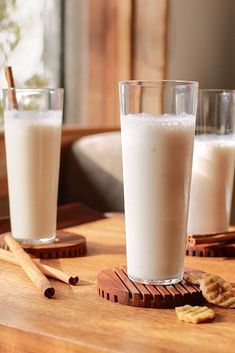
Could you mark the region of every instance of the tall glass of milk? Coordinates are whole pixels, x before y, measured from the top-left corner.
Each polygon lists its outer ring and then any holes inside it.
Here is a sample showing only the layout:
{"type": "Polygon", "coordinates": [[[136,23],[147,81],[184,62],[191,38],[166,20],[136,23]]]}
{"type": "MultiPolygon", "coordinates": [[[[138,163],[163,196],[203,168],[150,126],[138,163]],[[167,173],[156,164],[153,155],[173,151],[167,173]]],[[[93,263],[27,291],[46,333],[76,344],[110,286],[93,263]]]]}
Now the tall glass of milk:
{"type": "Polygon", "coordinates": [[[5,141],[9,195],[10,211],[11,231],[14,238],[20,241],[30,243],[50,243],[55,239],[56,231],[57,200],[60,156],[62,112],[63,108],[63,89],[18,89],[14,90],[18,105],[17,109],[13,108],[11,103],[12,89],[8,89],[3,91],[5,141]]]}
{"type": "Polygon", "coordinates": [[[228,230],[230,219],[233,184],[235,161],[235,91],[217,90],[199,90],[196,130],[196,134],[194,146],[193,166],[188,226],[188,234],[199,234],[219,232],[224,232],[228,230]]]}
{"type": "Polygon", "coordinates": [[[193,146],[195,131],[195,119],[197,100],[198,83],[194,82],[174,81],[121,81],[120,88],[122,150],[124,185],[125,219],[126,233],[127,267],[128,276],[134,281],[149,284],[173,284],[182,280],[184,261],[187,226],[189,195],[191,176],[193,146]]]}

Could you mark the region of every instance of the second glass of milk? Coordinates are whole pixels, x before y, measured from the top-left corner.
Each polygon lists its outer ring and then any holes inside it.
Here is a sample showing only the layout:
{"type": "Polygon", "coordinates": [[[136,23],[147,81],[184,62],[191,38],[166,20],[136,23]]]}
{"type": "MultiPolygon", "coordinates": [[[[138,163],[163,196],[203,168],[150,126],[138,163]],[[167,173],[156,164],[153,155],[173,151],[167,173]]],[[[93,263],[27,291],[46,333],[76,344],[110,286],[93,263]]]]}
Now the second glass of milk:
{"type": "Polygon", "coordinates": [[[30,243],[47,243],[51,242],[55,239],[56,233],[57,200],[60,156],[62,115],[63,103],[63,89],[9,89],[3,91],[4,105],[4,125],[8,182],[10,211],[11,231],[14,238],[20,241],[30,243]],[[17,110],[12,105],[12,94],[15,94],[18,105],[17,110]]]}
{"type": "Polygon", "coordinates": [[[135,281],[150,284],[173,284],[182,280],[183,274],[187,225],[189,196],[191,177],[193,145],[195,130],[195,119],[197,100],[198,83],[194,82],[174,81],[121,81],[120,88],[122,146],[126,234],[127,264],[128,276],[135,281]]]}
{"type": "Polygon", "coordinates": [[[230,219],[235,161],[235,91],[217,90],[199,90],[198,106],[197,113],[196,134],[194,148],[192,178],[189,213],[188,228],[188,234],[199,234],[223,232],[228,231],[230,219]]]}

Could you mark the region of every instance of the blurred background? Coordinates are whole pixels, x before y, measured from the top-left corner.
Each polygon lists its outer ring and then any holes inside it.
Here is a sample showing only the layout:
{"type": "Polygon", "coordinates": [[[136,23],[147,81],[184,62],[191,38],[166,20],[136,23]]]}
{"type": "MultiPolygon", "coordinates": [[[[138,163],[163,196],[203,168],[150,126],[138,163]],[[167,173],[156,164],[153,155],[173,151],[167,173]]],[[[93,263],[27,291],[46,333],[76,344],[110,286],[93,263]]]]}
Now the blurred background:
{"type": "MultiPolygon", "coordinates": [[[[65,87],[64,126],[62,136],[62,147],[59,198],[59,203],[81,201],[97,209],[111,209],[108,202],[118,199],[117,205],[122,203],[121,165],[116,162],[120,156],[120,136],[112,137],[83,140],[82,136],[119,129],[118,81],[133,79],[151,80],[170,79],[192,80],[199,81],[201,88],[211,88],[230,89],[235,88],[235,0],[0,0],[0,89],[7,87],[3,69],[7,65],[13,66],[16,87],[65,87]],[[106,170],[101,174],[104,162],[106,170]],[[113,177],[117,170],[121,172],[113,177]],[[117,183],[112,182],[117,179],[117,183]]],[[[4,134],[0,132],[0,216],[8,216],[8,195],[4,141],[4,134]]],[[[3,130],[2,106],[0,96],[0,130],[3,130]]],[[[233,210],[233,224],[235,221],[235,195],[234,193],[233,210]]]]}
{"type": "Polygon", "coordinates": [[[235,88],[235,0],[33,0],[0,0],[0,88],[7,87],[2,68],[7,65],[12,65],[17,87],[64,87],[66,92],[64,124],[77,124],[81,126],[119,126],[118,89],[117,81],[129,79],[178,79],[199,81],[201,88],[235,88]]]}

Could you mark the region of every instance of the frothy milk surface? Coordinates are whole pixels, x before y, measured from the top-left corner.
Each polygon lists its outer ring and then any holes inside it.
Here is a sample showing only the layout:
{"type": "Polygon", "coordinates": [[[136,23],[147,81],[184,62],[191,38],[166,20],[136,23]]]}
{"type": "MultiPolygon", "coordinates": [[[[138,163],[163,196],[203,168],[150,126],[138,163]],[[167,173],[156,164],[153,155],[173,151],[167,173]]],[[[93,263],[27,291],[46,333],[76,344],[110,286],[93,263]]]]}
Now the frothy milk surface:
{"type": "Polygon", "coordinates": [[[185,241],[187,226],[187,215],[189,196],[188,189],[190,184],[194,133],[195,129],[195,116],[183,114],[178,116],[170,115],[154,116],[143,113],[140,114],[121,116],[123,165],[124,183],[125,207],[127,254],[127,260],[128,274],[135,279],[143,279],[151,281],[178,278],[182,276],[185,248],[185,241]]]}
{"type": "Polygon", "coordinates": [[[193,166],[191,190],[188,226],[188,233],[193,234],[198,233],[223,232],[227,230],[229,225],[231,206],[233,186],[235,159],[235,135],[229,135],[221,136],[204,134],[195,137],[193,162],[193,166]]]}
{"type": "Polygon", "coordinates": [[[20,239],[37,239],[49,237],[55,235],[56,225],[56,214],[58,186],[61,133],[62,111],[44,111],[40,112],[24,111],[5,111],[4,116],[5,136],[8,180],[10,207],[11,229],[14,237],[20,239]]]}

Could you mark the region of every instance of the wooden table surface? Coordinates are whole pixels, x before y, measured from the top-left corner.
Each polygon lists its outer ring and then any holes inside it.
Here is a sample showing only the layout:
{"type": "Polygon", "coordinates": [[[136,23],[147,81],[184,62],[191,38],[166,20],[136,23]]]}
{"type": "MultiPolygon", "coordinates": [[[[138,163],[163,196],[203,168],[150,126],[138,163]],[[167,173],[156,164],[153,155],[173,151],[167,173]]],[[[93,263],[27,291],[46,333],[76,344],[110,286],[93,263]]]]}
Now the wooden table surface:
{"type": "MultiPolygon", "coordinates": [[[[87,237],[89,251],[87,256],[82,258],[49,260],[50,264],[79,275],[82,283],[76,287],[69,286],[55,281],[56,293],[56,299],[49,300],[41,297],[39,293],[30,282],[21,269],[16,266],[0,261],[0,353],[17,352],[57,353],[84,352],[130,352],[140,353],[195,352],[210,353],[214,352],[235,353],[235,310],[228,310],[220,308],[215,308],[216,318],[213,323],[195,325],[179,322],[173,309],[148,309],[129,307],[107,301],[99,297],[96,290],[96,276],[99,271],[114,265],[125,264],[124,222],[122,218],[111,218],[97,221],[70,228],[71,231],[75,231],[87,237]]],[[[218,258],[194,258],[190,257],[185,260],[187,266],[214,273],[222,276],[229,281],[235,282],[235,260],[218,258]]]]}

